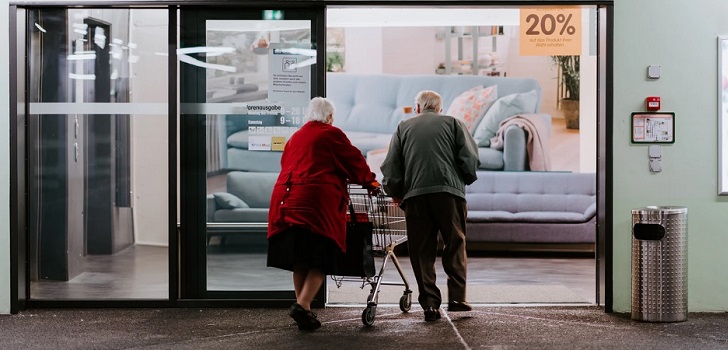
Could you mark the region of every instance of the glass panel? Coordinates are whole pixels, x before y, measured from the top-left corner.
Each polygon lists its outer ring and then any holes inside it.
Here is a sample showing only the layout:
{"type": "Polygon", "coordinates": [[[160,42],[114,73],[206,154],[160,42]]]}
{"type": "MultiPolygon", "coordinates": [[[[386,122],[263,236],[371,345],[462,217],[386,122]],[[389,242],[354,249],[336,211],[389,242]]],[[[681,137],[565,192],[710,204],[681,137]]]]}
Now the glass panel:
{"type": "Polygon", "coordinates": [[[28,121],[30,255],[31,299],[168,299],[168,205],[167,58],[167,10],[91,9],[44,9],[29,11],[28,34],[30,43],[29,70],[30,111],[28,121]]]}
{"type": "MultiPolygon", "coordinates": [[[[377,173],[387,154],[387,146],[400,121],[415,116],[411,107],[418,92],[427,89],[438,91],[443,97],[443,112],[465,121],[479,145],[482,174],[468,192],[469,214],[489,214],[495,209],[511,210],[501,204],[477,200],[477,188],[494,175],[533,169],[528,161],[525,142],[510,144],[509,158],[517,148],[522,151],[518,169],[490,145],[502,121],[517,114],[530,114],[543,124],[541,130],[530,130],[531,137],[540,136],[551,165],[543,172],[546,178],[568,172],[596,182],[596,123],[597,119],[596,20],[594,6],[558,7],[537,7],[538,19],[546,18],[546,26],[537,25],[536,30],[554,34],[548,42],[581,43],[580,52],[525,53],[520,44],[542,42],[525,33],[533,24],[533,16],[528,24],[522,22],[527,7],[405,7],[327,7],[327,29],[326,96],[337,106],[334,122],[366,156],[372,170],[377,173]],[[570,120],[566,106],[577,102],[576,119],[570,120]],[[558,28],[548,28],[550,18],[558,18],[558,28]]],[[[523,243],[556,226],[548,222],[532,225],[533,233],[518,223],[468,223],[468,298],[475,303],[534,303],[551,301],[595,303],[594,244],[588,237],[597,237],[594,225],[555,240],[544,237],[532,243],[523,243]],[[555,251],[555,259],[541,259],[530,251],[555,251]],[[500,236],[504,230],[513,232],[513,237],[500,236]],[[503,288],[504,293],[492,293],[491,289],[503,288]],[[539,290],[533,293],[520,293],[528,289],[539,290]]],[[[361,281],[348,285],[328,284],[328,303],[361,303],[367,300],[370,288],[361,289],[361,281]]],[[[379,302],[397,304],[405,288],[387,285],[381,288],[379,302]]],[[[394,264],[387,264],[383,278],[393,283],[401,281],[394,264]]],[[[399,258],[410,284],[415,281],[408,255],[399,258]]],[[[447,279],[438,260],[435,267],[443,287],[447,279]]],[[[596,202],[593,195],[581,210],[596,202]]],[[[507,197],[509,192],[502,188],[497,195],[507,197]]],[[[377,270],[385,259],[376,258],[377,270]]]]}
{"type": "Polygon", "coordinates": [[[280,170],[280,159],[286,139],[302,125],[304,112],[312,93],[312,81],[316,56],[312,41],[311,20],[205,20],[204,47],[181,47],[179,56],[181,62],[205,69],[204,79],[205,103],[201,110],[206,116],[207,223],[207,289],[213,291],[293,290],[290,272],[266,267],[267,244],[266,233],[268,209],[272,187],[280,170]],[[195,59],[186,53],[198,53],[195,59]]]}

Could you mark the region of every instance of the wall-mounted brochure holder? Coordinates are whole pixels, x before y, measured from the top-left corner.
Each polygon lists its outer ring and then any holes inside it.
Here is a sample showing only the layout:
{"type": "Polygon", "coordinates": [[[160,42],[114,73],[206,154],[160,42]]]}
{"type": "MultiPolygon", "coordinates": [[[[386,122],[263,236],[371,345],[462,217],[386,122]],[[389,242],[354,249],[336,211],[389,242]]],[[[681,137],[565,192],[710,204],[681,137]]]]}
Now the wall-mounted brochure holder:
{"type": "Polygon", "coordinates": [[[632,143],[675,143],[675,112],[635,112],[631,114],[632,139],[632,143]]]}

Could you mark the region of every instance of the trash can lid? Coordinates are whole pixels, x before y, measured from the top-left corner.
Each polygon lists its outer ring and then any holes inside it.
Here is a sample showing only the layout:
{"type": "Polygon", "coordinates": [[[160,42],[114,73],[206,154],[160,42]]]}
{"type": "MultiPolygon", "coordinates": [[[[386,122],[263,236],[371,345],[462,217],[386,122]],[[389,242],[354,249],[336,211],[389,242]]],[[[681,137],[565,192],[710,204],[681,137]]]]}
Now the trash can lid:
{"type": "Polygon", "coordinates": [[[687,207],[679,206],[648,206],[632,210],[632,214],[642,214],[655,213],[657,212],[667,214],[683,214],[687,213],[687,207]]]}

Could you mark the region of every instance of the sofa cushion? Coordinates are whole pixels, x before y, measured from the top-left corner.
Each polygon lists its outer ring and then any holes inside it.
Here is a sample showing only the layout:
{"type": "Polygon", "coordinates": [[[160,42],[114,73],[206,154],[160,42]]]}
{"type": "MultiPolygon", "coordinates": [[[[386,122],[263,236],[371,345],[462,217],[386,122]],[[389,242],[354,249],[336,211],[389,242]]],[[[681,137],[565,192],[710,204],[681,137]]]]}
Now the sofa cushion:
{"type": "Polygon", "coordinates": [[[500,170],[504,168],[504,159],[502,151],[490,148],[478,148],[478,154],[480,162],[481,163],[479,167],[481,169],[496,170],[500,170]]]}
{"type": "Polygon", "coordinates": [[[227,191],[232,194],[240,198],[252,208],[268,208],[269,206],[273,187],[278,177],[278,173],[248,172],[233,171],[227,174],[227,191]]]}
{"type": "Polygon", "coordinates": [[[231,134],[227,139],[227,144],[232,147],[237,148],[244,149],[248,149],[249,141],[249,134],[248,129],[231,134]]]}
{"type": "Polygon", "coordinates": [[[536,90],[532,90],[524,93],[518,93],[505,96],[495,101],[486,112],[480,123],[476,127],[473,133],[473,137],[480,147],[488,147],[490,144],[490,139],[496,135],[502,121],[511,116],[526,113],[535,113],[539,97],[536,90]]]}
{"type": "Polygon", "coordinates": [[[511,213],[544,212],[558,212],[573,213],[587,220],[596,213],[596,184],[595,173],[533,172],[478,172],[478,180],[466,188],[466,197],[468,201],[468,210],[473,212],[480,211],[503,211],[511,213]]]}
{"type": "Polygon", "coordinates": [[[237,209],[221,209],[216,211],[213,216],[215,222],[227,222],[250,223],[266,223],[268,220],[268,216],[269,208],[249,208],[245,209],[239,208],[237,209]]]}
{"type": "Polygon", "coordinates": [[[591,217],[586,217],[581,213],[565,212],[561,211],[553,212],[546,211],[538,212],[522,212],[514,213],[506,211],[486,211],[468,210],[467,220],[470,222],[523,222],[546,223],[579,223],[588,221],[591,217]]]}
{"type": "Polygon", "coordinates": [[[217,206],[223,209],[248,208],[250,206],[242,200],[236,196],[230,193],[224,192],[218,192],[213,194],[217,206]]]}
{"type": "Polygon", "coordinates": [[[474,193],[466,194],[469,210],[476,210],[495,211],[500,210],[512,213],[529,212],[570,212],[583,216],[586,210],[594,201],[594,194],[587,193],[581,194],[573,193],[553,194],[539,194],[517,191],[509,192],[494,193],[474,193]]]}
{"type": "Polygon", "coordinates": [[[497,85],[486,87],[479,85],[464,92],[455,98],[450,105],[446,114],[454,117],[462,121],[470,133],[472,134],[490,106],[494,103],[497,98],[497,85]]]}
{"type": "Polygon", "coordinates": [[[346,135],[355,147],[356,147],[365,155],[372,150],[387,149],[392,136],[392,134],[373,133],[365,132],[359,132],[345,131],[346,135]]]}

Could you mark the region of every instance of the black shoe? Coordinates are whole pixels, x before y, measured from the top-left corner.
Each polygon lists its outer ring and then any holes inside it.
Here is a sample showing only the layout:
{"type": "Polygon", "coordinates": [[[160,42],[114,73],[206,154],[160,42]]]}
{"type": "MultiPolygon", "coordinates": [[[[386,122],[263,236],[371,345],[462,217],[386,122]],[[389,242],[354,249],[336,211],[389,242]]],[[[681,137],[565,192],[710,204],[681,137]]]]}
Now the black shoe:
{"type": "Polygon", "coordinates": [[[448,311],[453,312],[471,311],[473,309],[472,308],[467,302],[451,301],[448,304],[448,311]]]}
{"type": "Polygon", "coordinates": [[[441,318],[441,314],[440,313],[439,308],[438,308],[429,307],[424,310],[425,320],[425,321],[430,322],[435,321],[441,318]]]}
{"type": "Polygon", "coordinates": [[[321,322],[317,318],[315,314],[308,310],[305,310],[299,303],[294,303],[289,310],[289,316],[293,318],[296,322],[298,326],[299,330],[313,330],[317,329],[321,327],[321,322]]]}

